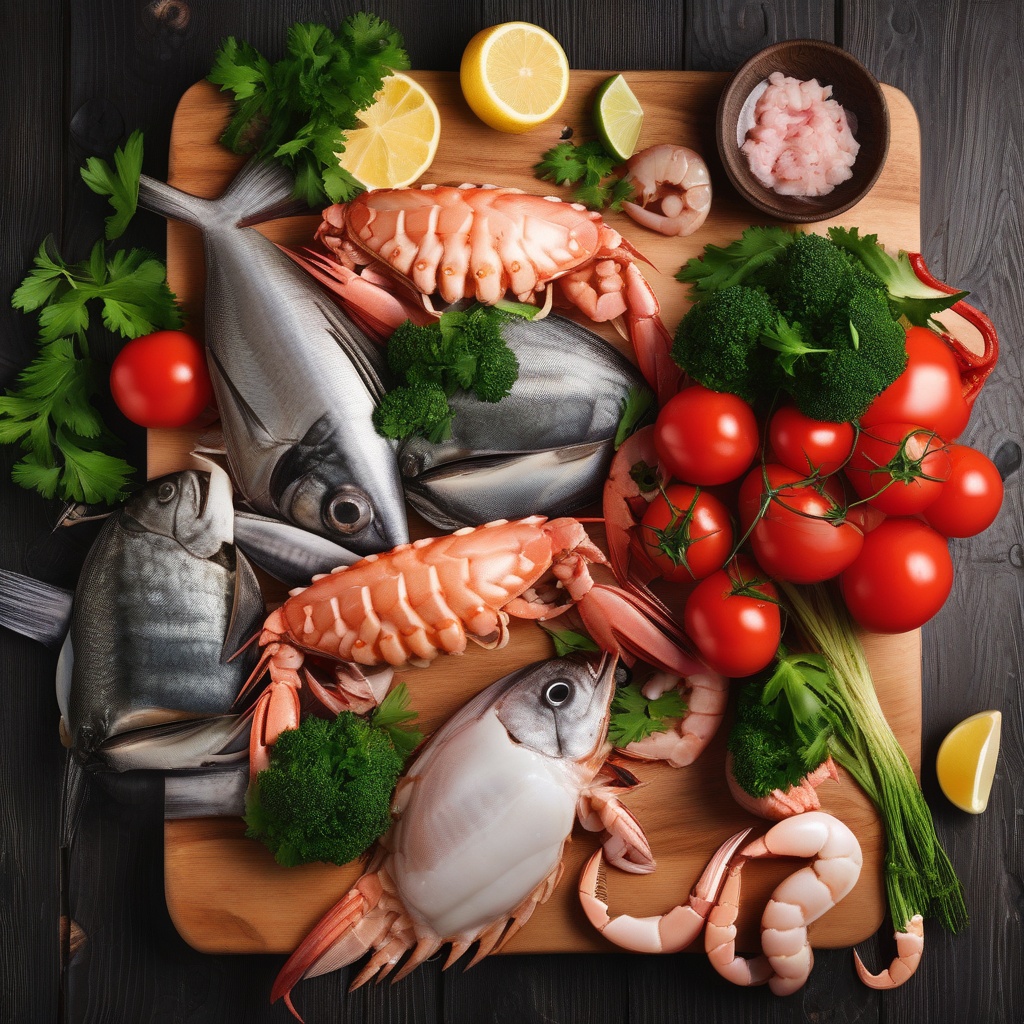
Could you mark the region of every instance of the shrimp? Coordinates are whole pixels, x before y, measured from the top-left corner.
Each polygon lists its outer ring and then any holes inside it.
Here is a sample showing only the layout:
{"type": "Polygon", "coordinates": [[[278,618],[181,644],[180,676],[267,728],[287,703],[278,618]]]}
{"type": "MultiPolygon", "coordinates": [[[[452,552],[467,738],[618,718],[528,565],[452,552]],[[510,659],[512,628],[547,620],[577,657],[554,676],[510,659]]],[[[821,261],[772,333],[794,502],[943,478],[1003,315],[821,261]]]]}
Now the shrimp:
{"type": "Polygon", "coordinates": [[[806,982],[813,964],[813,955],[806,928],[849,894],[859,878],[863,857],[858,839],[844,823],[823,811],[809,811],[783,820],[738,852],[727,876],[716,906],[710,911],[705,936],[705,948],[716,971],[740,986],[767,983],[776,996],[792,994],[806,982]],[[739,904],[740,874],[747,859],[780,856],[813,858],[813,862],[783,880],[773,893],[761,919],[763,953],[749,960],[735,954],[736,920],[739,904]]]}
{"type": "Polygon", "coordinates": [[[854,952],[856,970],[861,982],[874,989],[886,990],[901,986],[916,972],[923,954],[924,938],[923,916],[919,914],[913,916],[907,923],[904,931],[895,933],[897,948],[897,955],[887,969],[877,974],[869,973],[858,953],[854,952]]]}
{"type": "Polygon", "coordinates": [[[710,210],[712,196],[711,181],[707,166],[698,153],[685,147],[669,145],[658,145],[641,151],[628,161],[626,180],[631,183],[638,194],[639,203],[622,202],[623,209],[634,221],[664,235],[689,235],[696,231],[704,222],[710,210]]]}
{"type": "Polygon", "coordinates": [[[815,769],[804,776],[800,783],[783,790],[776,788],[764,797],[756,798],[747,793],[738,783],[733,772],[733,754],[727,751],[725,765],[727,782],[731,795],[743,809],[755,815],[769,820],[778,821],[795,814],[820,809],[821,805],[816,788],[828,779],[839,782],[838,768],[830,756],[815,769]]]}
{"type": "Polygon", "coordinates": [[[656,672],[647,680],[642,689],[645,696],[652,701],[675,687],[688,692],[686,714],[676,722],[674,728],[652,734],[625,747],[621,750],[629,756],[644,760],[664,760],[676,768],[691,765],[707,746],[715,734],[724,716],[728,701],[728,680],[709,670],[683,677],[664,672],[656,672]]]}

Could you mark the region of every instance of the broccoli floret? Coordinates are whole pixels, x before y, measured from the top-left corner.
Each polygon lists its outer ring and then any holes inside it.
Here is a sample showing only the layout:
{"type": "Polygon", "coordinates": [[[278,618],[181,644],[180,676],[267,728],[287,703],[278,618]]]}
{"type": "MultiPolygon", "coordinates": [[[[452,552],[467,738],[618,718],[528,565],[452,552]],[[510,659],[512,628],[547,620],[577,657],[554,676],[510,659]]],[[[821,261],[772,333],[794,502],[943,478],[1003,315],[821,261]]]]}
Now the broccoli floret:
{"type": "Polygon", "coordinates": [[[834,244],[848,253],[885,286],[889,299],[898,315],[906,317],[911,324],[941,331],[943,326],[933,319],[934,314],[948,308],[969,294],[965,291],[949,294],[922,282],[914,271],[906,252],[901,251],[895,259],[887,253],[874,234],[860,236],[858,228],[829,228],[829,237],[834,244]]]}
{"type": "Polygon", "coordinates": [[[399,440],[414,434],[421,434],[437,444],[449,435],[453,413],[445,390],[437,383],[418,383],[396,388],[384,395],[373,414],[373,422],[376,429],[383,437],[399,440]]]}
{"type": "Polygon", "coordinates": [[[830,321],[837,306],[843,303],[854,283],[853,269],[848,255],[827,238],[814,234],[799,234],[794,241],[779,257],[774,276],[776,284],[771,294],[786,316],[803,324],[813,332],[830,321]]]}
{"type": "Polygon", "coordinates": [[[476,360],[469,350],[464,333],[442,329],[440,324],[420,326],[406,320],[394,332],[388,342],[387,355],[389,367],[396,376],[410,384],[436,384],[448,390],[468,386],[475,372],[476,360]]]}
{"type": "Polygon", "coordinates": [[[390,826],[390,799],[404,762],[387,733],[350,712],[342,712],[333,722],[308,716],[297,729],[282,732],[272,749],[270,767],[259,773],[248,798],[245,818],[249,836],[264,841],[281,865],[290,866],[318,860],[344,865],[364,852],[390,826]]]}
{"type": "Polygon", "coordinates": [[[502,342],[487,347],[478,353],[477,358],[476,370],[473,380],[472,389],[478,398],[487,402],[497,402],[508,396],[519,375],[519,364],[515,353],[502,342]]]}
{"type": "Polygon", "coordinates": [[[894,313],[884,292],[871,288],[858,287],[853,290],[847,306],[848,321],[857,351],[878,373],[882,388],[888,387],[904,370],[907,362],[906,331],[894,313]]]}
{"type": "Polygon", "coordinates": [[[735,394],[751,404],[766,391],[766,383],[772,376],[773,354],[760,343],[764,333],[776,328],[779,311],[763,290],[735,284],[711,293],[692,307],[682,319],[677,329],[671,354],[673,359],[693,378],[711,389],[735,394]]]}
{"type": "Polygon", "coordinates": [[[878,371],[852,348],[837,348],[822,356],[813,373],[800,376],[793,381],[789,391],[800,411],[813,419],[836,423],[854,420],[863,414],[872,400],[883,388],[878,371]]]}

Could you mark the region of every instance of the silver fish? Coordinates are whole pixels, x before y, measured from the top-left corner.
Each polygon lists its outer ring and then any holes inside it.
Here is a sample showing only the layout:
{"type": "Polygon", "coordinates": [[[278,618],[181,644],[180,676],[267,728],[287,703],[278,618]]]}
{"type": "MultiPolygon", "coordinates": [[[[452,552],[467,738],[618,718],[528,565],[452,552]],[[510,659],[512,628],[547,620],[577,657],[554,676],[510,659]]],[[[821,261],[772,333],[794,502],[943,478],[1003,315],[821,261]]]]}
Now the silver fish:
{"type": "Polygon", "coordinates": [[[290,203],[293,182],[280,167],[250,161],[218,200],[201,200],[144,175],[140,179],[139,204],[202,230],[207,274],[205,297],[207,348],[232,477],[242,497],[258,513],[281,518],[337,541],[361,555],[387,550],[408,540],[406,515],[393,445],[375,431],[370,417],[385,388],[383,352],[277,246],[248,225],[296,210],[290,203]]]}
{"type": "MultiPolygon", "coordinates": [[[[228,714],[251,668],[251,657],[227,661],[256,631],[266,611],[257,580],[246,559],[233,547],[233,510],[231,485],[223,471],[213,467],[209,473],[187,470],[150,482],[104,524],[86,559],[75,591],[70,629],[58,670],[61,708],[74,749],[82,760],[102,751],[106,742],[135,730],[228,714]]],[[[129,757],[111,762],[110,767],[179,767],[174,753],[157,752],[147,763],[133,748],[129,757]]],[[[195,749],[195,735],[182,732],[187,754],[195,749]]]]}
{"type": "Polygon", "coordinates": [[[631,390],[648,391],[640,372],[603,338],[579,324],[554,314],[537,321],[514,318],[502,329],[506,340],[518,357],[521,372],[508,397],[497,403],[485,403],[462,391],[450,398],[454,413],[451,438],[436,445],[422,437],[410,437],[399,447],[399,464],[410,505],[433,525],[449,530],[502,518],[513,519],[535,514],[557,517],[570,514],[598,499],[607,475],[624,400],[631,390]]]}

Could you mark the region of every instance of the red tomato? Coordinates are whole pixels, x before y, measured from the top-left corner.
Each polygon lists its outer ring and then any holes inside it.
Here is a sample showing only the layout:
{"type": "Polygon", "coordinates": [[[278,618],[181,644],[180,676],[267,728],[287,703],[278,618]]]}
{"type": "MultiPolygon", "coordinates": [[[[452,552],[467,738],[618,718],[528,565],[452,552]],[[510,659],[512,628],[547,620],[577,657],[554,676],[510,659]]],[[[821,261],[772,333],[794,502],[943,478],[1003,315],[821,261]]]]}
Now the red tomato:
{"type": "Polygon", "coordinates": [[[727,677],[740,677],[753,674],[766,667],[775,657],[781,637],[781,622],[776,590],[749,559],[738,557],[727,568],[714,572],[695,587],[687,600],[684,611],[685,629],[709,667],[727,677]]]}
{"type": "Polygon", "coordinates": [[[726,483],[739,477],[750,464],[758,449],[758,431],[757,422],[751,407],[737,396],[712,391],[698,384],[684,389],[671,398],[660,411],[655,424],[654,441],[659,458],[670,476],[692,484],[711,485],[726,483]]]}
{"type": "Polygon", "coordinates": [[[1003,481],[996,466],[982,453],[969,447],[954,444],[947,447],[952,470],[942,487],[938,498],[929,505],[923,514],[928,523],[946,537],[969,537],[981,532],[994,521],[1001,505],[1003,494],[1003,481]]]}
{"type": "Polygon", "coordinates": [[[749,541],[758,564],[773,578],[798,583],[821,582],[837,575],[853,562],[861,550],[864,535],[859,528],[846,520],[844,496],[837,479],[821,481],[816,485],[800,485],[803,475],[777,463],[751,470],[741,487],[739,497],[740,522],[744,532],[750,530],[749,541]],[[755,523],[764,496],[769,490],[773,493],[764,513],[755,523]]]}
{"type": "Polygon", "coordinates": [[[885,633],[905,632],[921,626],[939,611],[952,588],[953,569],[946,539],[929,526],[915,519],[889,518],[868,535],[859,558],[841,575],[840,585],[843,598],[853,618],[865,629],[885,633]]]}
{"type": "Polygon", "coordinates": [[[211,402],[212,390],[203,346],[193,337],[181,331],[165,330],[128,341],[113,362],[110,375],[111,392],[117,406],[128,419],[146,428],[171,428],[183,426],[193,421],[211,402]]]}
{"type": "Polygon", "coordinates": [[[724,504],[708,492],[686,484],[671,484],[650,503],[642,519],[641,537],[648,552],[660,569],[663,578],[672,582],[690,582],[704,578],[724,565],[733,549],[733,531],[729,513],[724,504]]]}
{"type": "Polygon", "coordinates": [[[855,431],[852,424],[824,422],[809,418],[793,406],[784,406],[773,415],[769,424],[769,442],[777,460],[785,466],[806,476],[816,470],[821,476],[835,473],[848,459],[853,448],[855,431]]]}
{"type": "Polygon", "coordinates": [[[907,334],[908,363],[903,373],[874,400],[860,420],[862,427],[892,422],[910,422],[934,431],[946,440],[955,440],[967,425],[971,409],[963,397],[960,370],[950,347],[934,332],[922,327],[912,327],[907,334]]]}
{"type": "Polygon", "coordinates": [[[861,432],[853,455],[844,471],[858,495],[887,515],[912,515],[923,511],[937,498],[950,471],[948,448],[940,437],[911,423],[900,422],[876,425],[861,432]]]}

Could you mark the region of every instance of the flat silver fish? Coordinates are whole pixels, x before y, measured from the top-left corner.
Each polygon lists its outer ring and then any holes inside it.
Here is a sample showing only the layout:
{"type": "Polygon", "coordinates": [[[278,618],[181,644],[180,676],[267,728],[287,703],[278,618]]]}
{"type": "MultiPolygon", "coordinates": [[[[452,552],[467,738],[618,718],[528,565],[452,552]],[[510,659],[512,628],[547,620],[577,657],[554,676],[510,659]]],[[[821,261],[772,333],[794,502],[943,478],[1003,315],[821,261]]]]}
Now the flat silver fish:
{"type": "Polygon", "coordinates": [[[428,521],[443,529],[477,525],[499,518],[514,519],[535,514],[557,517],[570,514],[599,499],[614,451],[613,444],[625,400],[631,390],[649,391],[639,371],[602,337],[575,322],[554,314],[537,321],[514,317],[503,328],[504,337],[519,359],[520,374],[508,397],[497,403],[486,403],[465,392],[458,392],[449,399],[454,412],[451,438],[437,445],[420,436],[408,438],[399,447],[399,464],[410,505],[428,521]]]}
{"type": "MultiPolygon", "coordinates": [[[[255,633],[266,611],[258,583],[248,562],[233,546],[233,507],[231,486],[225,473],[215,467],[208,473],[188,469],[150,482],[104,524],[85,561],[74,596],[70,629],[58,670],[58,699],[75,752],[84,760],[97,753],[102,760],[104,744],[137,730],[228,714],[252,666],[251,656],[226,661],[255,633]]],[[[110,768],[179,767],[179,754],[159,753],[147,760],[134,748],[124,747],[126,759],[113,758],[110,768]]],[[[198,750],[194,729],[187,737],[185,755],[198,750]]],[[[174,739],[165,729],[162,740],[174,739]]]]}
{"type": "Polygon", "coordinates": [[[257,513],[285,518],[296,525],[340,542],[360,556],[389,549],[408,540],[406,514],[394,447],[374,430],[371,415],[385,388],[384,354],[279,247],[248,225],[296,210],[290,199],[293,182],[280,167],[250,161],[218,200],[202,200],[144,175],[139,182],[140,205],[197,227],[203,235],[207,274],[205,339],[232,479],[242,497],[257,513]]]}

